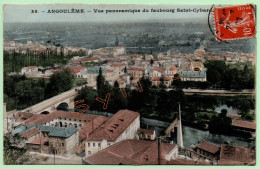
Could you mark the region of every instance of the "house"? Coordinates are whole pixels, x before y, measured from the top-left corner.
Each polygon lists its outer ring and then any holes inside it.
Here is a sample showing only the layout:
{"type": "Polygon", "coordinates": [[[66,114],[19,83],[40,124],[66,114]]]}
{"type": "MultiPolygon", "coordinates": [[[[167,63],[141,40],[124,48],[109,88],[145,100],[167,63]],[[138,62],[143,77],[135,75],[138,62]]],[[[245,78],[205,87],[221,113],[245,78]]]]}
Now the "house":
{"type": "Polygon", "coordinates": [[[206,74],[206,70],[204,69],[201,71],[182,71],[180,72],[180,76],[182,81],[198,81],[203,82],[207,81],[206,74]]]}
{"type": "Polygon", "coordinates": [[[68,67],[68,68],[73,74],[76,78],[83,78],[83,76],[82,72],[87,70],[88,69],[84,66],[77,65],[79,66],[72,66],[68,67]]]}
{"type": "Polygon", "coordinates": [[[131,77],[135,79],[138,78],[142,78],[145,70],[142,68],[134,67],[130,67],[132,68],[128,69],[128,72],[131,77]]]}
{"type": "Polygon", "coordinates": [[[154,59],[153,55],[150,55],[146,54],[145,56],[145,60],[148,61],[150,61],[154,59]]]}
{"type": "Polygon", "coordinates": [[[158,142],[141,140],[124,140],[114,145],[109,147],[83,159],[83,164],[103,165],[105,164],[108,165],[154,165],[164,163],[166,162],[164,161],[169,161],[178,157],[178,146],[174,144],[166,143],[160,143],[160,150],[158,153],[158,142]],[[158,158],[158,154],[160,155],[158,158]]]}
{"type": "Polygon", "coordinates": [[[130,58],[135,61],[138,61],[142,60],[142,55],[132,54],[134,55],[129,55],[130,58]]]}
{"type": "Polygon", "coordinates": [[[248,60],[247,56],[243,55],[241,55],[239,59],[241,63],[242,62],[246,62],[248,60]]]}
{"type": "Polygon", "coordinates": [[[23,75],[27,74],[31,74],[33,72],[38,72],[38,67],[36,66],[28,66],[30,67],[25,67],[21,69],[21,74],[25,74],[23,75]]]}
{"type": "Polygon", "coordinates": [[[157,77],[155,78],[159,77],[163,77],[161,76],[165,73],[165,69],[160,67],[155,66],[154,68],[153,66],[154,71],[153,69],[152,77],[157,77]]]}
{"type": "Polygon", "coordinates": [[[86,157],[87,157],[99,151],[126,139],[134,139],[135,135],[137,131],[140,127],[140,114],[136,112],[128,110],[119,110],[118,112],[106,121],[99,127],[97,129],[90,133],[86,136],[85,145],[86,145],[85,149],[85,153],[86,157]]]}
{"type": "Polygon", "coordinates": [[[248,59],[249,63],[250,61],[254,66],[256,62],[256,57],[254,56],[249,56],[248,59]]]}
{"type": "Polygon", "coordinates": [[[113,64],[111,65],[112,69],[117,71],[118,73],[118,75],[123,75],[124,73],[124,69],[126,65],[127,64],[121,63],[117,64],[113,64]]]}
{"type": "Polygon", "coordinates": [[[212,143],[204,141],[200,142],[196,147],[195,150],[200,157],[198,158],[200,159],[204,159],[204,160],[206,159],[213,160],[211,161],[215,160],[215,161],[219,159],[220,147],[212,143]]]}
{"type": "Polygon", "coordinates": [[[137,138],[140,140],[155,140],[156,136],[155,130],[148,129],[144,129],[140,128],[139,130],[138,128],[137,134],[137,138]]]}
{"type": "Polygon", "coordinates": [[[102,74],[105,76],[107,72],[106,68],[97,66],[93,66],[95,67],[91,67],[87,69],[87,78],[88,84],[86,85],[91,86],[96,86],[96,79],[99,74],[99,71],[101,67],[102,74]]]}
{"type": "Polygon", "coordinates": [[[171,77],[175,77],[173,76],[180,70],[174,65],[172,66],[170,66],[167,70],[166,68],[166,73],[169,77],[173,78],[171,77]]]}
{"type": "Polygon", "coordinates": [[[230,56],[225,56],[225,61],[227,61],[227,62],[232,60],[232,57],[230,56]]]}
{"type": "Polygon", "coordinates": [[[248,121],[242,120],[238,120],[234,119],[233,121],[232,119],[232,123],[231,125],[233,129],[242,131],[255,132],[256,130],[256,123],[248,121]]]}
{"type": "Polygon", "coordinates": [[[28,126],[33,125],[44,125],[48,126],[65,127],[73,126],[76,128],[80,128],[84,126],[86,124],[90,122],[94,119],[99,117],[101,117],[97,115],[87,114],[81,113],[83,114],[74,115],[73,112],[62,111],[58,110],[50,114],[40,116],[42,117],[40,118],[32,118],[34,117],[27,119],[24,123],[24,125],[28,126]]]}
{"type": "Polygon", "coordinates": [[[224,144],[221,145],[220,156],[219,165],[255,165],[256,163],[256,153],[254,149],[252,149],[241,147],[224,144]]]}
{"type": "Polygon", "coordinates": [[[95,62],[99,62],[100,60],[100,58],[98,57],[82,58],[81,57],[77,59],[73,59],[72,62],[76,64],[84,63],[95,62]]]}
{"type": "Polygon", "coordinates": [[[50,154],[54,153],[58,155],[68,156],[74,153],[73,150],[79,143],[78,129],[73,126],[67,127],[69,128],[57,127],[50,126],[36,125],[32,125],[30,126],[22,129],[25,129],[17,134],[21,135],[20,136],[20,137],[25,139],[28,147],[28,151],[39,152],[50,154]]]}

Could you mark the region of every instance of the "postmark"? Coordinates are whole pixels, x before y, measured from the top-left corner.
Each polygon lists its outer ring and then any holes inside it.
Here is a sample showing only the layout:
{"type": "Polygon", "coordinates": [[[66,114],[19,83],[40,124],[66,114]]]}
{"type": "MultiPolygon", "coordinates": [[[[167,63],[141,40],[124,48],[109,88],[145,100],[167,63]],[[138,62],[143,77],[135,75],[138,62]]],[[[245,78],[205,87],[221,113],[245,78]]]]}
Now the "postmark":
{"type": "Polygon", "coordinates": [[[255,14],[254,10],[253,5],[249,4],[245,5],[229,6],[217,7],[213,9],[213,17],[214,21],[215,31],[216,40],[219,41],[223,41],[239,39],[248,38],[254,37],[256,33],[256,29],[255,14]]]}

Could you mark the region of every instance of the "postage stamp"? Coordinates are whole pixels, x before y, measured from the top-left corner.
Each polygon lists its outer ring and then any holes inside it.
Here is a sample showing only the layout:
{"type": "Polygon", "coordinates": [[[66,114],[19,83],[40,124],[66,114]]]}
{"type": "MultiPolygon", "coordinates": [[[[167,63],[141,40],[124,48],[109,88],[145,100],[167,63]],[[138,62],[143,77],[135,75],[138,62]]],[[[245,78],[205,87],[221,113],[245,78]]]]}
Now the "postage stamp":
{"type": "Polygon", "coordinates": [[[255,12],[253,7],[251,4],[249,4],[245,5],[229,6],[214,8],[214,16],[213,14],[214,19],[215,29],[216,39],[219,41],[232,40],[246,38],[254,37],[256,32],[255,25],[256,27],[255,16],[255,12]]]}

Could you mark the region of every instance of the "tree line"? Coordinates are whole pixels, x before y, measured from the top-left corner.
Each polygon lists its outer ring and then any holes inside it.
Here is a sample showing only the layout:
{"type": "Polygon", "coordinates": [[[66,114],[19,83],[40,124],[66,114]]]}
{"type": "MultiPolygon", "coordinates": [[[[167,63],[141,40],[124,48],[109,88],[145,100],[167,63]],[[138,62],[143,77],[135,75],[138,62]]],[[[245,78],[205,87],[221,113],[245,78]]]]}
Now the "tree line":
{"type": "Polygon", "coordinates": [[[20,72],[23,67],[32,66],[41,66],[45,67],[52,66],[52,67],[56,64],[64,65],[67,64],[70,59],[74,56],[84,56],[86,52],[82,51],[70,53],[65,57],[62,51],[59,55],[56,51],[52,51],[49,53],[42,53],[34,54],[28,51],[27,52],[26,54],[19,53],[14,50],[12,53],[11,53],[4,51],[4,72],[20,72]]]}
{"type": "Polygon", "coordinates": [[[53,74],[49,80],[42,79],[31,79],[21,75],[7,76],[4,77],[4,100],[7,104],[7,111],[9,111],[15,109],[20,110],[31,106],[52,97],[69,90],[73,87],[74,77],[72,73],[68,70],[66,70],[59,72],[60,73],[53,74]]]}

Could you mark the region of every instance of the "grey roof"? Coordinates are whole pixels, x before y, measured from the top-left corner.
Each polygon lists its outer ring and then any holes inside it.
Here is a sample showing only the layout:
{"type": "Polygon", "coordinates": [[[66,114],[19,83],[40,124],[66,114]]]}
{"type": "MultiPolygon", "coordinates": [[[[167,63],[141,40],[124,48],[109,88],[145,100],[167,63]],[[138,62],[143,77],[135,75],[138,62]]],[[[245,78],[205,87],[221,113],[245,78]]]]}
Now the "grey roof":
{"type": "MultiPolygon", "coordinates": [[[[87,73],[92,74],[98,74],[99,72],[100,67],[99,66],[95,66],[87,69],[87,73]]],[[[102,73],[106,73],[106,69],[102,67],[101,66],[102,73]]]]}
{"type": "Polygon", "coordinates": [[[20,127],[16,129],[11,132],[12,135],[19,134],[19,135],[25,131],[26,131],[26,126],[20,126],[20,127]]]}
{"type": "Polygon", "coordinates": [[[206,72],[204,68],[202,71],[181,71],[177,73],[180,74],[184,76],[200,77],[206,77],[206,72]]]}
{"type": "Polygon", "coordinates": [[[70,126],[66,128],[62,127],[47,126],[41,125],[32,125],[28,127],[24,126],[21,126],[21,127],[17,129],[12,132],[13,135],[18,133],[19,135],[35,127],[36,129],[37,127],[40,131],[44,131],[49,132],[49,136],[60,137],[67,138],[69,137],[78,131],[78,129],[73,126],[70,126]]]}

